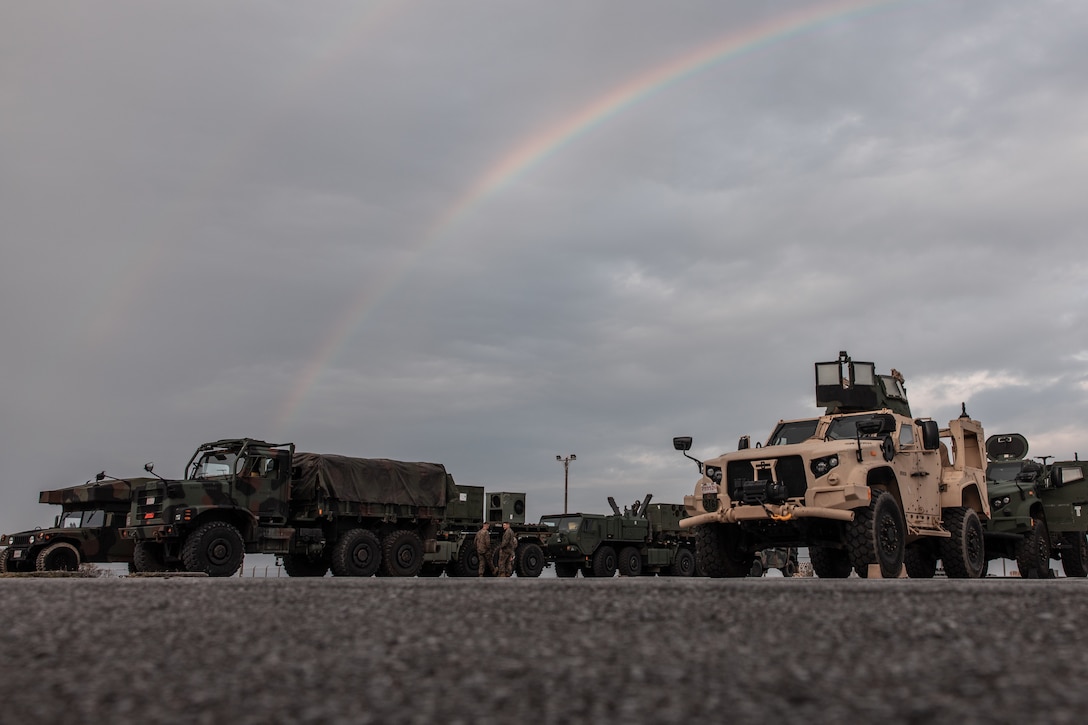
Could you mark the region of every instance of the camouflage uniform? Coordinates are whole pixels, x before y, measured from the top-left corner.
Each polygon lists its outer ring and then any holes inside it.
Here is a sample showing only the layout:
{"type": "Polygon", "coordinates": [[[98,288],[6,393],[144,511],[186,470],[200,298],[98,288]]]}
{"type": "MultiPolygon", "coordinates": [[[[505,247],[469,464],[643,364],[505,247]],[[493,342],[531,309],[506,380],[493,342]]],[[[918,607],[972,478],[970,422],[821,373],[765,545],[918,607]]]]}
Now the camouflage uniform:
{"type": "Polygon", "coordinates": [[[518,543],[517,538],[513,531],[510,529],[508,524],[504,524],[504,529],[498,552],[497,575],[501,577],[509,577],[513,572],[513,559],[518,543]]]}
{"type": "Polygon", "coordinates": [[[478,576],[483,577],[486,571],[494,571],[491,559],[491,542],[489,528],[487,524],[485,524],[476,534],[474,540],[475,548],[479,558],[478,571],[478,576]]]}

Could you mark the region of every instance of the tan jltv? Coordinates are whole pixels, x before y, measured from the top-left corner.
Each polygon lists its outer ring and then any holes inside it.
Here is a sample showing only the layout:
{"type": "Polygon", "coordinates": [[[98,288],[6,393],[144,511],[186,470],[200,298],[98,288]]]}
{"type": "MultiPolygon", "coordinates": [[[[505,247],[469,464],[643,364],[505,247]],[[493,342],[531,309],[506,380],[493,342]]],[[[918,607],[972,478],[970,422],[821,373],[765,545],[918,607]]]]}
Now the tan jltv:
{"type": "Polygon", "coordinates": [[[695,529],[697,566],[709,577],[744,577],[750,570],[757,551],[770,547],[807,546],[814,572],[820,577],[843,578],[853,571],[866,578],[872,569],[884,578],[899,577],[904,567],[911,577],[933,577],[940,559],[949,578],[978,578],[986,571],[983,523],[989,516],[982,425],[964,413],[943,429],[932,419],[912,417],[902,374],[876,375],[874,363],[855,361],[842,351],[836,361],[816,364],[816,399],[826,410],[820,417],[779,422],[765,444],[751,447],[748,436],[741,438],[738,451],[700,462],[689,455],[691,437],[674,438],[674,447],[696,462],[702,475],[693,495],[684,497],[687,516],[679,526],[695,529]]]}

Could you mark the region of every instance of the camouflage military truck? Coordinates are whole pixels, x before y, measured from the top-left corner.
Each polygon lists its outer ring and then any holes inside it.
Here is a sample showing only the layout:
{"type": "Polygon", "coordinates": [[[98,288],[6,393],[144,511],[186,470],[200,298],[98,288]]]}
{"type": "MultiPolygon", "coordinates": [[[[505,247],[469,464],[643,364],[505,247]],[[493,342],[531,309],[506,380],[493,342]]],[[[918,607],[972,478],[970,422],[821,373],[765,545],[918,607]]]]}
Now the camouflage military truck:
{"type": "Polygon", "coordinates": [[[457,486],[441,464],[418,463],[296,452],[294,444],[272,444],[253,439],[227,439],[201,445],[187,464],[185,480],[153,480],[134,492],[129,525],[122,533],[135,543],[134,558],[138,569],[151,571],[179,565],[187,571],[227,577],[238,571],[245,553],[276,554],[290,576],[323,576],[330,568],[335,576],[415,576],[421,572],[429,554],[438,554],[446,530],[468,529],[479,523],[482,500],[474,491],[457,486]]]}
{"type": "Polygon", "coordinates": [[[1000,434],[986,438],[986,452],[990,462],[987,467],[987,486],[992,516],[985,524],[985,543],[987,559],[1007,558],[1016,560],[1020,574],[1023,578],[1047,578],[1050,574],[1051,546],[1043,503],[1040,497],[1041,489],[1046,483],[1044,464],[1027,458],[1028,442],[1021,434],[1000,434]]]}
{"type": "MultiPolygon", "coordinates": [[[[149,571],[175,568],[227,577],[238,571],[245,553],[276,554],[289,576],[319,577],[331,570],[334,576],[427,576],[468,574],[464,564],[484,514],[484,492],[481,487],[457,485],[442,465],[297,452],[293,444],[271,444],[253,439],[229,439],[201,445],[189,461],[185,481],[153,480],[135,493],[125,536],[135,542],[134,557],[138,569],[149,571]]],[[[522,576],[539,576],[544,563],[542,550],[520,549],[522,576]]],[[[518,505],[524,517],[525,494],[499,494],[500,501],[518,505]]]]}
{"type": "Polygon", "coordinates": [[[1069,577],[1088,577],[1088,539],[1085,534],[1088,529],[1088,461],[1083,461],[1075,454],[1073,460],[1056,461],[1050,464],[1045,486],[1039,489],[1051,544],[1051,557],[1061,559],[1064,573],[1069,577]]]}
{"type": "Polygon", "coordinates": [[[679,526],[694,530],[699,568],[709,576],[741,577],[750,573],[756,552],[769,547],[808,547],[814,572],[822,577],[868,576],[870,564],[876,564],[881,577],[898,577],[905,563],[910,576],[933,576],[940,558],[949,577],[980,578],[986,566],[982,524],[990,515],[985,479],[982,425],[964,413],[942,430],[934,420],[912,417],[902,374],[876,375],[874,363],[854,361],[843,351],[838,360],[815,365],[817,405],[826,407],[823,416],[779,422],[765,444],[751,449],[748,436],[741,438],[739,450],[702,462],[688,455],[691,437],[674,438],[674,447],[697,463],[702,476],[684,503],[688,516],[679,526]]]}
{"type": "Polygon", "coordinates": [[[691,533],[680,529],[679,522],[685,511],[679,504],[651,504],[649,493],[642,501],[621,512],[612,497],[608,499],[613,515],[575,513],[544,516],[539,522],[551,531],[545,542],[545,555],[554,565],[558,577],[574,577],[580,570],[584,577],[613,577],[617,571],[624,576],[650,575],[657,573],[662,575],[691,576],[695,574],[694,538],[691,533]]]}
{"type": "Polygon", "coordinates": [[[154,479],[106,480],[104,472],[93,482],[61,489],[40,491],[39,503],[62,506],[52,528],[37,529],[3,536],[2,542],[7,548],[0,553],[0,572],[37,571],[76,571],[82,563],[128,563],[132,568],[133,556],[133,543],[119,535],[131,504],[131,491],[154,479]]]}
{"type": "MultiPolygon", "coordinates": [[[[545,541],[552,530],[543,524],[526,524],[526,497],[525,493],[505,492],[494,492],[483,496],[483,489],[478,489],[487,503],[483,520],[493,525],[489,528],[492,545],[492,569],[497,566],[498,548],[503,530],[500,524],[509,523],[518,540],[514,562],[514,573],[520,577],[538,578],[548,564],[544,549],[545,541]]],[[[461,532],[451,531],[446,533],[449,543],[447,552],[436,556],[428,575],[435,576],[443,572],[442,562],[448,562],[444,570],[448,576],[478,576],[479,559],[474,543],[475,532],[481,527],[476,523],[461,532]]]]}

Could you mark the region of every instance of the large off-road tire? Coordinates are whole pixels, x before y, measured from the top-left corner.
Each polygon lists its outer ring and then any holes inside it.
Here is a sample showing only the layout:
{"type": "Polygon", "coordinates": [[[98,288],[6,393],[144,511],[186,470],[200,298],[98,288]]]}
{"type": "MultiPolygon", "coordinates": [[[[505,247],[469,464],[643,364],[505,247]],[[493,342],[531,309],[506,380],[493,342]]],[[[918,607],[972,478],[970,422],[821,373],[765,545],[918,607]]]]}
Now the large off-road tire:
{"type": "Polygon", "coordinates": [[[881,578],[898,578],[903,566],[906,531],[905,521],[901,510],[893,495],[880,490],[872,490],[872,499],[868,507],[854,510],[854,520],[846,524],[846,542],[851,564],[859,577],[866,578],[870,564],[879,564],[881,578]]]}
{"type": "Polygon", "coordinates": [[[377,537],[372,531],[362,528],[355,528],[343,533],[332,548],[331,567],[334,576],[370,577],[378,573],[382,560],[382,547],[377,537]]]}
{"type": "Polygon", "coordinates": [[[578,563],[564,562],[555,562],[554,566],[557,578],[572,578],[576,576],[581,567],[578,563]]]}
{"type": "Polygon", "coordinates": [[[642,573],[642,558],[638,549],[628,545],[619,552],[618,569],[620,576],[640,576],[642,573]]]}
{"type": "Polygon", "coordinates": [[[810,561],[812,565],[814,574],[819,578],[848,578],[852,570],[849,554],[846,550],[819,546],[810,546],[809,551],[810,561]]]}
{"type": "Polygon", "coordinates": [[[138,572],[162,572],[167,570],[164,558],[165,554],[163,544],[147,541],[140,541],[135,544],[133,564],[138,572]]]}
{"type": "Polygon", "coordinates": [[[1088,576],[1088,541],[1084,532],[1065,532],[1062,537],[1061,557],[1063,570],[1067,577],[1075,577],[1082,578],[1088,576]]]}
{"type": "Polygon", "coordinates": [[[65,542],[56,542],[47,546],[39,552],[36,558],[35,565],[37,571],[78,571],[81,558],[79,551],[73,544],[65,542]]]}
{"type": "Polygon", "coordinates": [[[0,573],[13,573],[18,570],[18,566],[12,558],[13,551],[11,548],[7,548],[0,552],[0,573]]]}
{"type": "Polygon", "coordinates": [[[688,548],[681,547],[676,550],[675,555],[668,571],[673,576],[680,576],[689,577],[695,574],[696,565],[694,553],[688,548]]]}
{"type": "Polygon", "coordinates": [[[386,536],[382,543],[383,558],[382,565],[387,575],[399,577],[415,577],[420,571],[423,564],[423,544],[418,534],[409,530],[397,530],[386,536]]]}
{"type": "Polygon", "coordinates": [[[228,577],[234,575],[242,565],[244,557],[244,541],[237,528],[231,524],[223,521],[209,521],[200,526],[187,537],[182,547],[182,561],[187,572],[203,572],[212,577],[228,577]]]}
{"type": "Polygon", "coordinates": [[[696,538],[696,560],[698,570],[705,576],[717,578],[727,577],[738,578],[748,576],[754,557],[754,553],[744,551],[740,546],[740,530],[738,526],[718,523],[710,523],[694,527],[696,538]]]}
{"type": "Polygon", "coordinates": [[[940,553],[946,575],[950,578],[966,578],[970,579],[981,578],[986,571],[987,563],[985,555],[983,526],[977,513],[972,509],[965,507],[951,507],[943,510],[944,525],[951,533],[951,538],[940,540],[940,553]]]}
{"type": "Polygon", "coordinates": [[[764,576],[765,570],[762,562],[757,556],[753,561],[749,571],[748,576],[752,578],[760,578],[764,576]]]}
{"type": "Polygon", "coordinates": [[[447,566],[447,574],[452,577],[462,577],[477,576],[478,572],[479,556],[475,549],[474,540],[470,535],[462,539],[456,558],[447,566]]]}
{"type": "Polygon", "coordinates": [[[304,553],[290,553],[282,555],[283,568],[289,577],[324,577],[329,569],[329,560],[323,556],[318,558],[313,558],[304,553]]]}
{"type": "Polygon", "coordinates": [[[1015,556],[1021,578],[1049,578],[1050,572],[1050,541],[1049,534],[1045,521],[1040,518],[1035,518],[1032,530],[1016,543],[1015,556]]]}
{"type": "Polygon", "coordinates": [[[531,541],[524,541],[519,544],[515,553],[515,572],[519,578],[535,578],[540,576],[546,564],[546,560],[544,552],[540,545],[531,541]]]}
{"type": "Polygon", "coordinates": [[[618,562],[617,555],[613,547],[606,545],[602,545],[597,548],[592,557],[591,564],[592,575],[596,577],[610,578],[615,575],[618,567],[618,562]]]}
{"type": "Polygon", "coordinates": [[[904,564],[909,578],[918,579],[927,578],[932,579],[935,575],[939,556],[935,541],[928,539],[921,539],[906,546],[904,554],[904,564]]]}
{"type": "Polygon", "coordinates": [[[787,556],[787,560],[784,566],[779,568],[784,578],[792,578],[799,572],[799,563],[796,554],[796,549],[790,549],[792,553],[787,556]]]}

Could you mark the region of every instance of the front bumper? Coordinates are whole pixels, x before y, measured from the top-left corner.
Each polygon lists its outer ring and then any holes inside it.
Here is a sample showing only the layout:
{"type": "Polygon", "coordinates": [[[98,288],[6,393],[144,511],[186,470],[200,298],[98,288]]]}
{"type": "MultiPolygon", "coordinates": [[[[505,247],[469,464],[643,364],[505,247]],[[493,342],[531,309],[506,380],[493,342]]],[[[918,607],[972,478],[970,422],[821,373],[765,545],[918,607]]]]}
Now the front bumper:
{"type": "MultiPolygon", "coordinates": [[[[768,503],[757,505],[722,505],[716,511],[694,515],[679,522],[681,528],[689,528],[708,523],[738,523],[746,521],[787,521],[803,518],[827,519],[841,521],[852,521],[854,517],[853,509],[868,505],[871,499],[871,489],[862,485],[850,485],[819,489],[809,489],[807,497],[812,505],[796,500],[779,503],[768,503]]],[[[695,496],[684,497],[688,511],[697,509],[695,496]]]]}

